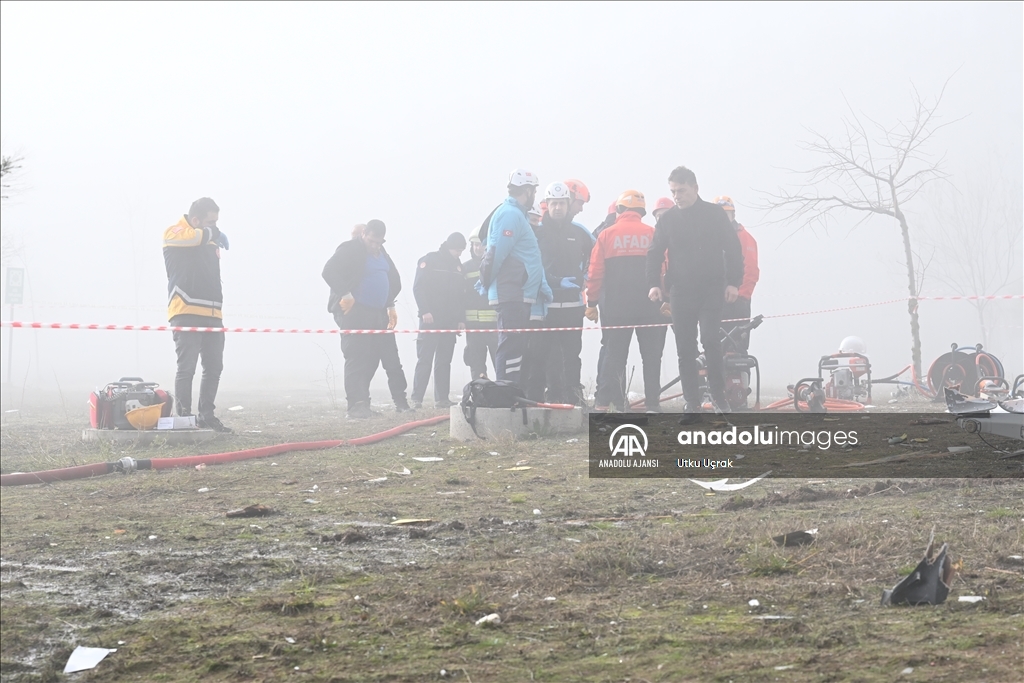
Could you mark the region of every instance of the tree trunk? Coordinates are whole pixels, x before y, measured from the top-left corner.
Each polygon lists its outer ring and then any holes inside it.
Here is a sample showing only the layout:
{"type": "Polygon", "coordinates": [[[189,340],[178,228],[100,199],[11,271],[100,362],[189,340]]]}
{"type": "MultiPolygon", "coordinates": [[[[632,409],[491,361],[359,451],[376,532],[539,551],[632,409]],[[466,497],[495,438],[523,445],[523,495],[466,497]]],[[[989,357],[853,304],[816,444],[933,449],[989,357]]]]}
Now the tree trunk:
{"type": "Polygon", "coordinates": [[[984,314],[984,309],[986,302],[983,300],[976,300],[974,302],[978,318],[979,325],[981,333],[981,342],[984,348],[988,348],[987,331],[984,314]]]}
{"type": "Polygon", "coordinates": [[[908,308],[912,340],[912,363],[916,381],[923,381],[922,373],[921,344],[915,270],[908,225],[905,216],[901,211],[892,178],[891,177],[889,183],[893,204],[894,214],[898,221],[901,228],[905,257],[908,281],[908,291],[909,295],[908,308]]]}

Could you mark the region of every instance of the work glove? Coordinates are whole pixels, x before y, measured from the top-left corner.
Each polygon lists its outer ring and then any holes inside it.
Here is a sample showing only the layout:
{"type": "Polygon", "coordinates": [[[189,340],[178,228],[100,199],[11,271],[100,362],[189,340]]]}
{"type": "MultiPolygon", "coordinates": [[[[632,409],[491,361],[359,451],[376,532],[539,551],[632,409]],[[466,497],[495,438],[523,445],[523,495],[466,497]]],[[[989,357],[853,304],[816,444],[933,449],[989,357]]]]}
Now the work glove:
{"type": "Polygon", "coordinates": [[[474,286],[475,291],[479,294],[486,297],[488,293],[486,288],[480,280],[477,280],[474,286]]]}
{"type": "Polygon", "coordinates": [[[671,305],[669,302],[665,302],[660,306],[660,311],[663,316],[671,318],[672,314],[671,305]]]}
{"type": "Polygon", "coordinates": [[[225,250],[230,250],[229,241],[226,234],[221,230],[214,240],[216,245],[225,250]]]}
{"type": "Polygon", "coordinates": [[[597,307],[588,306],[585,310],[585,317],[589,320],[593,322],[598,322],[599,318],[599,312],[597,307]]]}
{"type": "Polygon", "coordinates": [[[575,289],[577,290],[581,288],[576,282],[576,277],[563,277],[560,282],[560,288],[565,289],[575,289]]]}
{"type": "Polygon", "coordinates": [[[396,327],[398,319],[397,312],[395,307],[391,307],[387,309],[388,318],[388,322],[387,329],[392,331],[396,327]]]}
{"type": "Polygon", "coordinates": [[[350,294],[346,294],[339,302],[339,306],[340,306],[344,314],[348,314],[354,306],[355,302],[354,296],[350,294]]]}

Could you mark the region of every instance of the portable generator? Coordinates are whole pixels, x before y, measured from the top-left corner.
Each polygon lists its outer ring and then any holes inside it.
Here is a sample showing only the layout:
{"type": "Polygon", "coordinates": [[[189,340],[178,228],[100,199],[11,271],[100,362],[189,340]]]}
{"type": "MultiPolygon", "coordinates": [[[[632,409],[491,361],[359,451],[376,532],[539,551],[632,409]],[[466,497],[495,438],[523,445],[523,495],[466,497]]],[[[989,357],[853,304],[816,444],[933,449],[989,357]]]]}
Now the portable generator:
{"type": "Polygon", "coordinates": [[[145,381],[140,377],[122,377],[118,381],[107,384],[102,390],[92,392],[89,398],[91,426],[96,429],[120,429],[124,430],[149,429],[155,427],[159,418],[170,416],[173,408],[173,399],[170,393],[160,389],[158,383],[145,381]]]}
{"type": "MultiPolygon", "coordinates": [[[[748,399],[752,392],[755,396],[755,409],[760,409],[760,374],[758,358],[742,351],[744,338],[749,337],[750,331],[760,326],[764,319],[762,314],[751,318],[748,322],[735,326],[731,330],[721,329],[723,358],[723,370],[726,398],[731,410],[743,410],[749,408],[748,399]],[[752,377],[756,388],[751,388],[752,377]]],[[[710,390],[707,383],[707,368],[705,354],[697,357],[698,373],[701,384],[700,389],[706,400],[710,400],[710,390]]]]}
{"type": "Polygon", "coordinates": [[[818,365],[818,377],[823,379],[827,370],[830,378],[823,388],[826,398],[871,403],[871,365],[866,355],[866,345],[859,337],[849,336],[842,340],[838,353],[820,357],[818,365]]]}

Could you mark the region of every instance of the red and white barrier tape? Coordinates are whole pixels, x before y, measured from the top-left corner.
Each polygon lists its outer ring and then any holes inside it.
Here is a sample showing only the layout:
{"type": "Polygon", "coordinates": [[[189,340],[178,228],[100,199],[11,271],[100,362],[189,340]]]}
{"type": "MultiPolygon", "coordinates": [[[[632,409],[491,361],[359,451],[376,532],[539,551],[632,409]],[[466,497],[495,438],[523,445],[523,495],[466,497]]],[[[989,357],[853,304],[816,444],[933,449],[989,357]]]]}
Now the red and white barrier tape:
{"type": "MultiPolygon", "coordinates": [[[[440,329],[350,330],[329,329],[245,328],[241,327],[227,328],[174,326],[168,325],[134,325],[26,322],[22,321],[0,321],[0,326],[22,329],[65,329],[82,330],[215,332],[249,333],[302,334],[435,334],[494,332],[496,328],[440,329]]],[[[655,324],[548,328],[550,327],[508,329],[502,330],[507,333],[519,333],[569,331],[595,331],[611,329],[628,329],[670,326],[669,322],[655,324]]],[[[910,301],[911,296],[878,302],[810,311],[769,315],[763,315],[764,319],[769,319],[828,313],[872,307],[910,301]]],[[[995,300],[1024,299],[1024,294],[1008,295],[990,295],[915,297],[916,301],[995,300]]],[[[747,318],[723,320],[722,322],[738,322],[747,318]]]]}

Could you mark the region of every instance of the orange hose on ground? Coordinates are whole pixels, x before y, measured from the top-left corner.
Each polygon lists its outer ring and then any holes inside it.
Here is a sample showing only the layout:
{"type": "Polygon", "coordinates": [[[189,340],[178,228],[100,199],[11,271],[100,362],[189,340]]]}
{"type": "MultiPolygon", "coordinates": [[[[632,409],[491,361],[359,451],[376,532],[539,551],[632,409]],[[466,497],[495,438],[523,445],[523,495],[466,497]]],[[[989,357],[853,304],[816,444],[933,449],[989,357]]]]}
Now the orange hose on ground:
{"type": "MultiPolygon", "coordinates": [[[[161,458],[134,461],[139,469],[154,469],[158,470],[182,467],[190,467],[201,464],[213,464],[268,457],[294,451],[329,449],[340,446],[359,446],[375,443],[398,435],[419,427],[437,424],[449,420],[449,415],[442,415],[399,425],[383,432],[348,440],[336,440],[289,443],[239,451],[173,458],[161,458]]],[[[117,470],[116,463],[97,463],[88,465],[28,473],[16,473],[0,475],[0,486],[12,486],[78,479],[107,474],[117,470]]]]}

